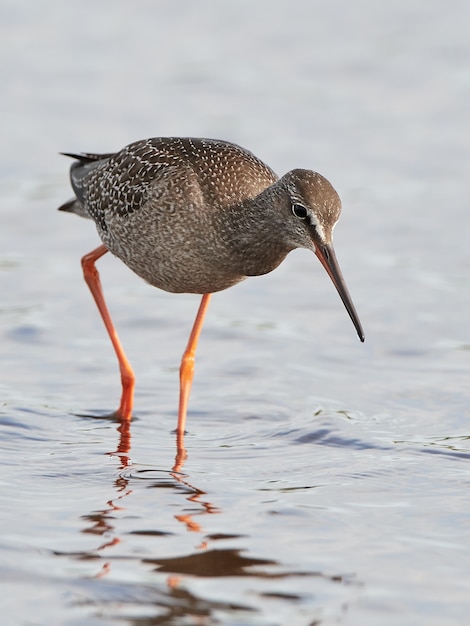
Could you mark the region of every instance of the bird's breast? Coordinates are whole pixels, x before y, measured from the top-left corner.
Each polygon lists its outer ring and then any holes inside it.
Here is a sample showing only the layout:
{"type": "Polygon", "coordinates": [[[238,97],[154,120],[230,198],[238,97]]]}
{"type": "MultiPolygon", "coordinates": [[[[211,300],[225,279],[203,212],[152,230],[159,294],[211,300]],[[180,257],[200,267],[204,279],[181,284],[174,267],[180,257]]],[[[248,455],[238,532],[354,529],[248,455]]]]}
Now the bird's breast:
{"type": "Polygon", "coordinates": [[[170,292],[202,293],[210,293],[228,288],[246,278],[243,268],[243,254],[237,255],[232,244],[215,229],[210,213],[201,209],[197,204],[188,203],[182,211],[171,205],[161,208],[149,203],[138,211],[124,217],[113,214],[107,216],[106,229],[100,233],[102,240],[111,252],[119,258],[135,273],[154,286],[170,292]]]}

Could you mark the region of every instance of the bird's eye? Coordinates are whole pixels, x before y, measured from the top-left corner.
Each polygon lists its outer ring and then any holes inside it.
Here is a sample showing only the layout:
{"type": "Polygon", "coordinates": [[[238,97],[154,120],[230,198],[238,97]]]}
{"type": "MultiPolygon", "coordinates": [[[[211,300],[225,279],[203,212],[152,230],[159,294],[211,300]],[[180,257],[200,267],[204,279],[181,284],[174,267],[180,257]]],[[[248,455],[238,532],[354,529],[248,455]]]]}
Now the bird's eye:
{"type": "Polygon", "coordinates": [[[304,206],[300,204],[293,204],[292,207],[292,213],[297,217],[301,219],[305,219],[307,217],[308,213],[307,208],[304,206]]]}

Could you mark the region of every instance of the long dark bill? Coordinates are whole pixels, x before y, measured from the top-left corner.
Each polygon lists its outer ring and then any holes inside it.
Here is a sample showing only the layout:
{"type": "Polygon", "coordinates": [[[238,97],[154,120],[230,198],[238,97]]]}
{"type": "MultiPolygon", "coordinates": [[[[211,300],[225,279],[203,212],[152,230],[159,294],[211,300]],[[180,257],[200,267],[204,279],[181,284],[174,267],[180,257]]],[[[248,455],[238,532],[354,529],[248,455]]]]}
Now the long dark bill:
{"type": "Polygon", "coordinates": [[[320,246],[316,244],[315,254],[319,259],[335,286],[348,313],[354,325],[360,340],[364,342],[365,336],[357,313],[346,285],[341,271],[332,245],[326,245],[320,246]]]}

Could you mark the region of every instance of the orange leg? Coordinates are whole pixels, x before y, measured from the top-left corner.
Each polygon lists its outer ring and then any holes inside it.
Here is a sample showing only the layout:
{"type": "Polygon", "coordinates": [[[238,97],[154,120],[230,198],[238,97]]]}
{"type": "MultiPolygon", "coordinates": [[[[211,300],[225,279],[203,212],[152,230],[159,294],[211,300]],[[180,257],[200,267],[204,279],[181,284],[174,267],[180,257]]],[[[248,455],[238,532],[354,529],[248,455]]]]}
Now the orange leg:
{"type": "Polygon", "coordinates": [[[191,389],[194,372],[195,354],[204,319],[210,300],[212,294],[204,294],[202,298],[194,324],[192,329],[186,349],[183,355],[180,367],[180,392],[178,418],[177,433],[181,439],[184,434],[188,401],[191,389]]]}
{"type": "Polygon", "coordinates": [[[105,301],[98,271],[95,266],[95,262],[108,251],[105,245],[100,245],[99,247],[83,257],[81,261],[85,280],[92,294],[104,323],[118,359],[121,376],[122,390],[120,405],[115,415],[123,420],[131,420],[132,414],[133,400],[135,377],[129,361],[127,359],[112,321],[105,301]]]}

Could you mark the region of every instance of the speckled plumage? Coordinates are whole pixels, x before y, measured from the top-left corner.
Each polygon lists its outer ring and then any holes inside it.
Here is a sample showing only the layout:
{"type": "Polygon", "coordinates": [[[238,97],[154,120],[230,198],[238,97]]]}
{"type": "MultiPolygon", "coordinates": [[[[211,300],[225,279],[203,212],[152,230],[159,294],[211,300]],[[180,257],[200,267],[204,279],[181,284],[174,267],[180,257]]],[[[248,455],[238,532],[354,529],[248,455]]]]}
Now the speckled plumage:
{"type": "Polygon", "coordinates": [[[309,170],[294,169],[279,179],[269,167],[248,151],[231,143],[210,139],[156,138],[136,142],[113,154],[69,154],[77,160],[71,167],[71,181],[76,197],[59,208],[94,220],[103,244],[81,258],[84,277],[94,298],[118,359],[122,389],[120,405],[114,415],[127,422],[132,416],[135,377],[115,329],[104,298],[96,262],[109,250],[140,276],[156,287],[172,292],[186,292],[203,294],[180,366],[180,392],[177,429],[177,445],[184,458],[183,440],[189,396],[193,378],[195,353],[203,322],[212,293],[229,287],[249,276],[267,273],[276,268],[291,250],[301,247],[313,250],[334,283],[362,342],[364,334],[337,262],[332,243],[332,230],[341,213],[341,203],[337,193],[325,178],[309,170]]]}
{"type": "Polygon", "coordinates": [[[77,198],[60,208],[94,220],[101,238],[106,247],[136,273],[154,286],[173,292],[210,293],[230,287],[248,276],[264,274],[276,268],[292,248],[303,247],[315,250],[317,245],[331,244],[331,231],[339,217],[341,208],[339,197],[328,181],[317,173],[307,170],[294,170],[279,179],[269,167],[248,151],[234,144],[218,140],[182,138],[156,138],[136,142],[113,154],[96,155],[92,154],[72,155],[78,160],[71,166],[71,182],[77,198]],[[305,218],[298,218],[291,209],[296,203],[305,206],[309,212],[305,218]]]}

